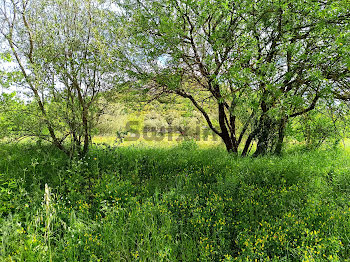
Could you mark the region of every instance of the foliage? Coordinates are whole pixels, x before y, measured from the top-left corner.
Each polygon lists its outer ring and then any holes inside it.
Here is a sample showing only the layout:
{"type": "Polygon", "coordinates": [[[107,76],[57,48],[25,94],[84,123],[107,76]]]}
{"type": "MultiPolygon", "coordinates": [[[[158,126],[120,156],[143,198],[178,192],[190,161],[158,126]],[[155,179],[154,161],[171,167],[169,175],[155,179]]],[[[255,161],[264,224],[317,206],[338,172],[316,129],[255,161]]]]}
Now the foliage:
{"type": "Polygon", "coordinates": [[[321,150],[305,153],[291,152],[283,157],[237,158],[220,149],[199,150],[193,143],[186,143],[177,148],[165,149],[94,147],[85,158],[71,162],[64,154],[49,146],[40,147],[22,143],[1,146],[0,172],[1,206],[0,256],[3,261],[19,260],[32,261],[109,261],[116,260],[139,261],[284,261],[347,261],[349,257],[350,210],[349,201],[349,154],[343,151],[321,150]],[[51,188],[45,194],[45,183],[51,188]],[[44,203],[44,195],[51,200],[44,203]]]}
{"type": "Polygon", "coordinates": [[[350,17],[347,0],[314,1],[148,0],[1,0],[0,13],[1,52],[0,85],[2,92],[0,96],[0,261],[272,261],[350,261],[350,156],[348,150],[340,150],[340,141],[349,137],[349,68],[350,17]],[[216,143],[216,136],[203,148],[204,143],[197,143],[198,138],[206,140],[208,133],[203,127],[203,122],[222,140],[222,145],[216,143]],[[139,141],[124,141],[134,131],[139,141]],[[36,136],[36,140],[15,141],[11,139],[36,136]],[[291,142],[281,155],[285,137],[291,142]],[[14,90],[29,95],[24,101],[14,90]],[[159,147],[174,142],[176,147],[159,147]],[[142,147],[154,142],[158,147],[142,147]],[[110,137],[92,137],[99,133],[110,137]],[[110,143],[93,144],[110,139],[110,143]]]}
{"type": "Polygon", "coordinates": [[[319,147],[323,144],[326,143],[336,146],[343,140],[347,138],[349,133],[349,117],[347,113],[349,109],[348,105],[341,103],[341,104],[319,107],[314,111],[308,113],[296,119],[289,130],[287,135],[292,139],[296,139],[300,142],[305,142],[306,147],[310,148],[319,147]]]}
{"type": "Polygon", "coordinates": [[[26,103],[21,99],[14,93],[2,93],[0,96],[0,138],[5,139],[9,141],[22,139],[28,137],[33,137],[38,138],[38,141],[47,139],[48,131],[42,117],[35,104],[31,102],[26,103]]]}
{"type": "Polygon", "coordinates": [[[118,1],[123,16],[117,15],[115,24],[127,24],[128,43],[119,58],[126,69],[131,79],[135,79],[133,86],[158,97],[169,93],[178,95],[190,100],[206,120],[209,127],[222,138],[228,151],[237,152],[245,136],[245,144],[242,155],[246,155],[253,140],[257,141],[256,155],[272,152],[281,153],[287,123],[293,118],[313,110],[319,101],[331,101],[335,98],[347,99],[349,71],[349,48],[345,43],[349,41],[349,14],[345,1],[316,2],[310,1],[243,1],[235,2],[223,0],[218,1],[172,0],[162,1],[139,0],[118,1]],[[211,116],[207,108],[215,108],[217,115],[211,116]],[[209,106],[204,104],[202,100],[209,100],[209,106]]]}
{"type": "Polygon", "coordinates": [[[15,63],[24,81],[17,80],[17,87],[19,88],[24,85],[31,94],[31,98],[35,103],[48,132],[41,135],[52,141],[55,146],[68,154],[73,154],[77,152],[81,155],[86,154],[91,140],[92,130],[99,114],[97,102],[101,92],[109,88],[109,81],[114,79],[108,55],[108,43],[104,35],[106,14],[99,1],[11,1],[3,0],[1,6],[1,32],[15,63]],[[63,143],[69,139],[69,145],[63,143]]]}

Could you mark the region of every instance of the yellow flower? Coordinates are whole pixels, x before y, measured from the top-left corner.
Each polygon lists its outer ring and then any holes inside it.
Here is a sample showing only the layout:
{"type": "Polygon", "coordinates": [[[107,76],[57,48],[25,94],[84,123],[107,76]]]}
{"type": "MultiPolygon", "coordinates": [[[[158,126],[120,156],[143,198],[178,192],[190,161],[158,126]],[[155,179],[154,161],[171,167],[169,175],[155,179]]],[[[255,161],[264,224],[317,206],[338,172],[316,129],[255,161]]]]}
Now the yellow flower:
{"type": "Polygon", "coordinates": [[[132,253],[132,255],[134,258],[138,258],[139,256],[139,254],[137,250],[136,252],[132,253]]]}

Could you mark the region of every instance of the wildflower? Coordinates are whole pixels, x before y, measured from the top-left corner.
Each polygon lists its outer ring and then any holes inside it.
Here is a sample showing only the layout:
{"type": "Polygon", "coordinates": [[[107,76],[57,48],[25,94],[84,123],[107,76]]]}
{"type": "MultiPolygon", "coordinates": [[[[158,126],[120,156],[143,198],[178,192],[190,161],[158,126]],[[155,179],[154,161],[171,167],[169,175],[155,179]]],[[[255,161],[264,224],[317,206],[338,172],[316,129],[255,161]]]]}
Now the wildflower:
{"type": "Polygon", "coordinates": [[[134,258],[138,258],[139,256],[139,254],[137,250],[136,252],[132,253],[132,255],[134,258]]]}

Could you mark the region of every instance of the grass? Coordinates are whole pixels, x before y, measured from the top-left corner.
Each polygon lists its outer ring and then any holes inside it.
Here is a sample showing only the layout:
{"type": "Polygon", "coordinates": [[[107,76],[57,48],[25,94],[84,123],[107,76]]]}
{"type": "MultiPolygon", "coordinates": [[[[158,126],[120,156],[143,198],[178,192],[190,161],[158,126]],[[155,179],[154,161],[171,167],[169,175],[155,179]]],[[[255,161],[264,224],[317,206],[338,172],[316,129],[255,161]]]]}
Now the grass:
{"type": "Polygon", "coordinates": [[[186,142],[174,147],[150,148],[135,145],[127,147],[94,146],[85,160],[68,161],[65,156],[48,146],[38,147],[29,143],[0,145],[0,261],[350,261],[350,152],[342,150],[319,150],[310,152],[290,151],[282,157],[238,158],[228,154],[220,147],[208,149],[199,148],[194,142],[186,142]]]}
{"type": "MultiPolygon", "coordinates": [[[[116,136],[106,135],[93,136],[93,143],[100,144],[106,144],[112,146],[118,144],[119,147],[140,146],[158,148],[167,148],[177,146],[183,142],[190,141],[194,141],[196,138],[184,137],[178,134],[166,134],[162,137],[158,136],[159,139],[158,142],[156,138],[148,139],[141,135],[140,138],[134,141],[123,140],[120,144],[120,140],[116,141],[116,136]]],[[[208,136],[205,140],[202,136],[200,140],[201,141],[197,141],[197,145],[201,148],[222,147],[224,148],[224,145],[222,141],[219,137],[208,136]]]]}

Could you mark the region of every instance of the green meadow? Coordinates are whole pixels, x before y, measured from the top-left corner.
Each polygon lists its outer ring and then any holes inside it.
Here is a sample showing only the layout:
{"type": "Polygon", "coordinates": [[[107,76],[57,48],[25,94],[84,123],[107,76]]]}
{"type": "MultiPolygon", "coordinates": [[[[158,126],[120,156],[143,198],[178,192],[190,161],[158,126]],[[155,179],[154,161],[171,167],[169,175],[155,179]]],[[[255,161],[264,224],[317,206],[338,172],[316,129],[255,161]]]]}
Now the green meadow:
{"type": "Polygon", "coordinates": [[[192,141],[186,141],[171,147],[148,147],[137,145],[125,147],[115,147],[107,145],[94,145],[84,159],[71,160],[64,154],[48,145],[39,146],[32,143],[1,144],[0,151],[0,257],[1,261],[350,261],[350,150],[325,148],[311,151],[290,148],[282,157],[272,156],[240,158],[226,152],[223,147],[202,148],[192,141]]]}

